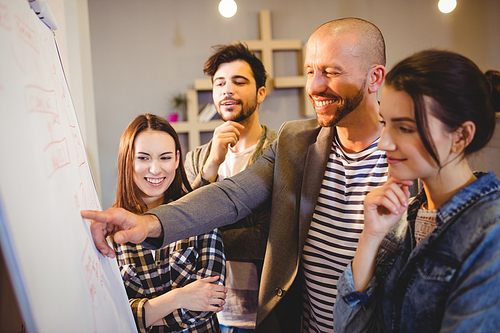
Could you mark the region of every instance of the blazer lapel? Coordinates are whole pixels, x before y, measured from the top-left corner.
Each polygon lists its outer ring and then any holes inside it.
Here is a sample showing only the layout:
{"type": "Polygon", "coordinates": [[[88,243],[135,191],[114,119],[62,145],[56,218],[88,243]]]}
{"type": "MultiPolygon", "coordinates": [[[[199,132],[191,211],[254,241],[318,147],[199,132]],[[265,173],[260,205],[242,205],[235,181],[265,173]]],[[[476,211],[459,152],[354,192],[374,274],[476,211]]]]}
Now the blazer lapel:
{"type": "Polygon", "coordinates": [[[322,127],[319,133],[316,141],[310,145],[307,153],[301,192],[299,219],[299,259],[305,243],[318,197],[323,178],[333,141],[334,127],[322,127]]]}

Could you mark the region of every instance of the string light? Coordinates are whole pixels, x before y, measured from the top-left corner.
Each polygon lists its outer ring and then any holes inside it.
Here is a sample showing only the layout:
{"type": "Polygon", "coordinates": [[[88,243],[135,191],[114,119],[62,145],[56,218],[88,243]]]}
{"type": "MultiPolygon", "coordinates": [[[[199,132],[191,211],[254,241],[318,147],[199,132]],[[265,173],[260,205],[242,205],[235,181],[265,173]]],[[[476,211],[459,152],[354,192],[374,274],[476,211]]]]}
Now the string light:
{"type": "Polygon", "coordinates": [[[221,0],[219,4],[219,11],[222,16],[228,18],[234,16],[237,10],[237,5],[234,0],[221,0]]]}
{"type": "Polygon", "coordinates": [[[443,13],[449,13],[455,9],[457,4],[457,1],[455,0],[439,0],[438,5],[439,10],[443,13]]]}

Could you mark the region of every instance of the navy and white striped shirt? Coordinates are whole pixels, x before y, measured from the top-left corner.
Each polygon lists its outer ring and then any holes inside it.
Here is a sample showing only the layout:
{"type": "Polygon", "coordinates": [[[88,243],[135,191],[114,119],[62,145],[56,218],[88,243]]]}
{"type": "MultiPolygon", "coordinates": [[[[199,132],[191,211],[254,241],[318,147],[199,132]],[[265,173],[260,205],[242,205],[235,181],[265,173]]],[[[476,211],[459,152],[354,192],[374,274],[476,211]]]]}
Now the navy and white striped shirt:
{"type": "Polygon", "coordinates": [[[378,139],[363,151],[355,153],[345,153],[335,136],[319,195],[302,256],[302,267],[304,274],[304,291],[303,295],[304,309],[304,331],[311,332],[333,332],[333,307],[337,293],[337,282],[349,262],[353,259],[359,236],[363,228],[363,202],[367,193],[384,183],[387,179],[388,166],[385,153],[377,148],[378,139]]]}

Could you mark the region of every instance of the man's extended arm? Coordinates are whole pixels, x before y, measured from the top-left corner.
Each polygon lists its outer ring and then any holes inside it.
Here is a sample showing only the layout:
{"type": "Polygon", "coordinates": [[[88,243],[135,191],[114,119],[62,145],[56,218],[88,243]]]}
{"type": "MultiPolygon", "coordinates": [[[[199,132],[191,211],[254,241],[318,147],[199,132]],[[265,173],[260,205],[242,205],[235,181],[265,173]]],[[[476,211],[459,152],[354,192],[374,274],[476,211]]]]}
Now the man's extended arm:
{"type": "MultiPolygon", "coordinates": [[[[114,257],[114,251],[107,243],[105,238],[110,235],[114,235],[114,240],[119,243],[129,242],[141,243],[148,237],[154,238],[163,237],[163,247],[177,240],[208,232],[218,227],[236,222],[249,214],[254,210],[260,208],[270,200],[272,191],[276,140],[271,146],[253,165],[231,178],[217,183],[206,186],[188,194],[178,200],[167,205],[163,205],[151,210],[145,215],[137,215],[118,208],[110,208],[103,212],[87,211],[82,211],[83,217],[94,221],[91,226],[91,230],[96,246],[101,253],[110,257],[114,257]]],[[[157,248],[158,245],[148,246],[144,244],[147,248],[157,248]]]]}
{"type": "Polygon", "coordinates": [[[252,165],[235,176],[219,182],[204,186],[169,204],[158,207],[149,211],[148,214],[153,214],[157,216],[161,223],[164,231],[163,246],[177,240],[208,232],[216,228],[236,222],[268,204],[272,194],[274,163],[274,152],[270,149],[252,165]]]}

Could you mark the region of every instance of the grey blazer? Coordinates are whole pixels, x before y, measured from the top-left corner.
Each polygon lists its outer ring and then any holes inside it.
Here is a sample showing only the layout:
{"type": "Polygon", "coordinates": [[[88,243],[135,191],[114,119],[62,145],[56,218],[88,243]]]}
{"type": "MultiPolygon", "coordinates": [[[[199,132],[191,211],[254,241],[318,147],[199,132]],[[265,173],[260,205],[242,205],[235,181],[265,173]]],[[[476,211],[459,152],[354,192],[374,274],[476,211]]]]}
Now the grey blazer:
{"type": "Polygon", "coordinates": [[[161,222],[164,232],[163,244],[149,238],[143,245],[150,248],[165,246],[176,240],[207,232],[217,227],[233,223],[241,219],[271,200],[271,213],[269,235],[265,257],[259,296],[259,305],[256,332],[299,332],[301,328],[302,300],[302,275],[299,271],[301,253],[307,236],[326,166],[333,139],[334,128],[321,128],[315,119],[285,122],[280,129],[278,137],[264,154],[252,165],[233,177],[201,188],[170,204],[161,206],[147,212],[157,216],[161,222]]]}

